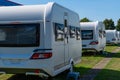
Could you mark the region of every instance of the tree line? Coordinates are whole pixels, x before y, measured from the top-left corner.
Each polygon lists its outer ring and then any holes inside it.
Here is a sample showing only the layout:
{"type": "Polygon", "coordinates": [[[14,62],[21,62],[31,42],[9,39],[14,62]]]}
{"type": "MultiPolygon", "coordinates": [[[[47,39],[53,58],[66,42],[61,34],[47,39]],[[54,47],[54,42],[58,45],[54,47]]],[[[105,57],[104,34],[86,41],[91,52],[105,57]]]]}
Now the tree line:
{"type": "MultiPolygon", "coordinates": [[[[113,20],[111,19],[105,19],[103,22],[107,31],[109,29],[110,30],[114,30],[115,29],[119,31],[120,31],[120,19],[117,20],[117,24],[115,25],[113,20]]],[[[80,22],[93,22],[91,20],[85,17],[86,18],[81,19],[80,22]]]]}

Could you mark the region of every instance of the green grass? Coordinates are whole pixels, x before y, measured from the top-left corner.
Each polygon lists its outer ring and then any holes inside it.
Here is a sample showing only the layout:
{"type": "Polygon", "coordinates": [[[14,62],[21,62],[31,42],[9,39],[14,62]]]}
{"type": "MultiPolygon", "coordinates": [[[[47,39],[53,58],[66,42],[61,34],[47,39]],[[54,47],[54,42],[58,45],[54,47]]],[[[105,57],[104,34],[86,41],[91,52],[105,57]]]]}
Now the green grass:
{"type": "MultiPolygon", "coordinates": [[[[96,56],[92,55],[94,56],[82,56],[82,60],[79,64],[75,65],[75,71],[76,71],[80,72],[81,75],[83,75],[94,66],[106,56],[107,55],[94,55],[96,56]]],[[[111,46],[106,46],[105,51],[105,52],[110,53],[115,50],[118,46],[116,45],[109,45],[111,46]]],[[[116,54],[116,56],[117,56],[117,55],[116,54]]]]}
{"type": "Polygon", "coordinates": [[[0,80],[6,80],[11,77],[14,75],[12,74],[8,74],[1,76],[3,74],[0,74],[0,80]]]}
{"type": "MultiPolygon", "coordinates": [[[[120,80],[120,52],[117,53],[112,56],[112,59],[102,71],[98,74],[94,80],[120,80]]],[[[110,53],[115,50],[118,46],[107,46],[105,50],[106,50],[106,52],[110,53]]]]}
{"type": "Polygon", "coordinates": [[[103,57],[99,55],[100,56],[97,55],[95,56],[84,56],[82,57],[82,61],[78,64],[76,64],[74,68],[76,70],[74,71],[80,72],[81,75],[85,74],[85,73],[89,70],[96,64],[101,60],[103,59],[103,57]]]}
{"type": "Polygon", "coordinates": [[[96,76],[95,80],[120,80],[120,52],[117,52],[119,53],[114,54],[112,59],[102,71],[96,76]]]}
{"type": "Polygon", "coordinates": [[[105,51],[109,53],[110,53],[115,50],[118,46],[116,45],[109,45],[111,46],[106,46],[105,51]]]}

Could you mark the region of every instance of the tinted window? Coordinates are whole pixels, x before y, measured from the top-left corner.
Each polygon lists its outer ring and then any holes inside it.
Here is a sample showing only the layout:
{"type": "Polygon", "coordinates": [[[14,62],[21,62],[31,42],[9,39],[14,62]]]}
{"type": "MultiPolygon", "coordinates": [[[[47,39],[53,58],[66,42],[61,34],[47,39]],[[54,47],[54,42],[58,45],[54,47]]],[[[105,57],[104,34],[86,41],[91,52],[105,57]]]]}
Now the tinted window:
{"type": "Polygon", "coordinates": [[[70,26],[70,38],[75,38],[76,34],[76,30],[75,32],[76,28],[72,26],[70,26]]]}
{"type": "Polygon", "coordinates": [[[64,26],[67,27],[67,20],[65,18],[64,22],[64,26]]]}
{"type": "Polygon", "coordinates": [[[106,33],[107,32],[103,31],[103,37],[106,37],[106,33]]]}
{"type": "Polygon", "coordinates": [[[82,40],[86,40],[93,39],[93,30],[81,30],[81,34],[82,40]]]}
{"type": "Polygon", "coordinates": [[[76,28],[76,39],[79,40],[80,40],[80,28],[76,28]]]}
{"type": "Polygon", "coordinates": [[[64,39],[64,25],[63,24],[55,23],[55,41],[63,41],[64,39]]]}
{"type": "Polygon", "coordinates": [[[0,46],[2,46],[6,47],[4,46],[9,47],[7,46],[12,47],[12,46],[15,47],[20,47],[27,46],[29,47],[34,46],[39,46],[39,36],[40,34],[39,33],[40,29],[39,31],[40,24],[13,24],[15,25],[11,24],[7,24],[9,25],[0,25],[0,46]]]}
{"type": "Polygon", "coordinates": [[[102,34],[102,30],[99,30],[99,37],[102,38],[103,32],[102,34]]]}

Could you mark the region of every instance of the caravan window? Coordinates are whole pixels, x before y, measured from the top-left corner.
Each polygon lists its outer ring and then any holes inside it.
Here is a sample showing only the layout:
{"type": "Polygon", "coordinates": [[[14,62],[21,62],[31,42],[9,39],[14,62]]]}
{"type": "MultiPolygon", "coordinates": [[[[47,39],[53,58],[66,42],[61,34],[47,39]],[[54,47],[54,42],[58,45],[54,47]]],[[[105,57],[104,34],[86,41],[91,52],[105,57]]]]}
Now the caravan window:
{"type": "Polygon", "coordinates": [[[103,34],[101,29],[100,31],[99,29],[99,37],[102,38],[102,34],[103,34]]]}
{"type": "Polygon", "coordinates": [[[63,41],[64,39],[64,25],[63,24],[55,23],[54,27],[55,25],[55,41],[63,41]]]}
{"type": "Polygon", "coordinates": [[[64,22],[64,26],[67,27],[67,20],[65,18],[64,22]]]}
{"type": "Polygon", "coordinates": [[[39,28],[40,24],[8,24],[4,25],[0,25],[0,46],[3,47],[22,47],[27,46],[25,47],[29,46],[27,47],[35,46],[39,46],[39,34],[40,36],[39,32],[39,28]]]}
{"type": "Polygon", "coordinates": [[[75,38],[76,34],[75,28],[76,30],[76,28],[72,26],[70,26],[70,38],[75,38]]]}
{"type": "Polygon", "coordinates": [[[93,39],[93,30],[81,30],[81,34],[82,40],[86,40],[93,39]]]}
{"type": "Polygon", "coordinates": [[[79,40],[80,40],[80,28],[76,28],[76,39],[79,40]]]}
{"type": "Polygon", "coordinates": [[[106,37],[106,33],[107,32],[103,31],[103,37],[106,37]]]}

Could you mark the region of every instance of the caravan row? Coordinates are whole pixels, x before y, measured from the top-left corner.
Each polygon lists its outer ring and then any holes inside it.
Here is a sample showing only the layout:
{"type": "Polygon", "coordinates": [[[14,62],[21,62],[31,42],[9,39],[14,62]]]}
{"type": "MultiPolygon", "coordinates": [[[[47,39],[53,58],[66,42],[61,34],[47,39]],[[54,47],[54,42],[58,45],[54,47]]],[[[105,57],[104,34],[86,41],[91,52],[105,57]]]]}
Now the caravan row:
{"type": "Polygon", "coordinates": [[[104,49],[107,43],[108,44],[119,44],[120,42],[120,31],[114,30],[105,30],[105,27],[103,23],[101,22],[95,21],[97,22],[82,22],[80,23],[81,31],[82,45],[82,49],[85,50],[93,50],[98,52],[103,53],[104,49]]]}
{"type": "Polygon", "coordinates": [[[114,30],[106,30],[106,43],[109,44],[116,44],[120,43],[120,31],[114,30]]]}
{"type": "Polygon", "coordinates": [[[43,5],[22,6],[2,7],[0,7],[0,73],[13,73],[17,74],[19,73],[23,73],[27,75],[36,75],[51,76],[55,76],[60,73],[68,69],[72,71],[72,68],[74,64],[78,63],[81,59],[82,47],[84,48],[82,49],[87,49],[99,51],[103,51],[105,47],[106,41],[105,32],[105,28],[102,22],[98,22],[79,23],[79,18],[78,14],[66,8],[65,8],[58,4],[50,2],[50,3],[43,5]]]}

